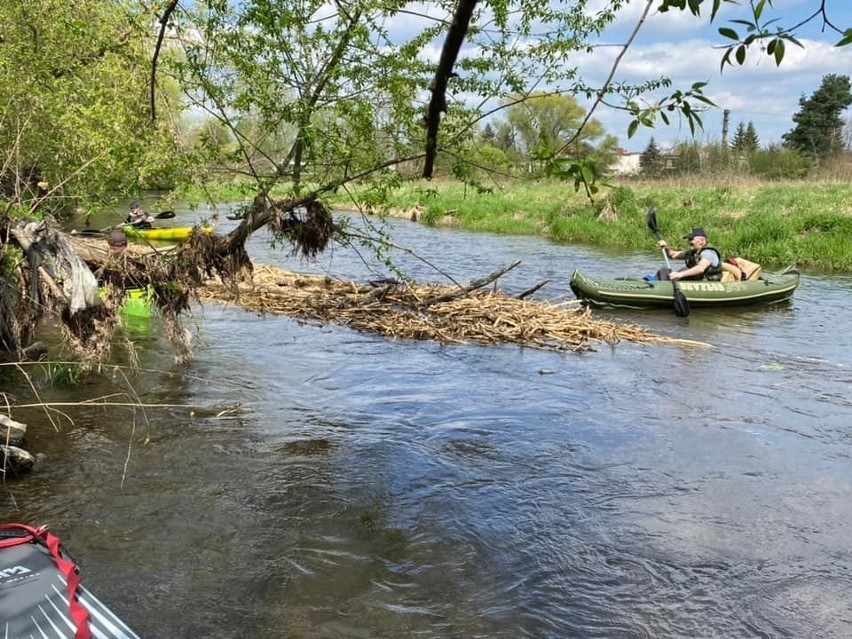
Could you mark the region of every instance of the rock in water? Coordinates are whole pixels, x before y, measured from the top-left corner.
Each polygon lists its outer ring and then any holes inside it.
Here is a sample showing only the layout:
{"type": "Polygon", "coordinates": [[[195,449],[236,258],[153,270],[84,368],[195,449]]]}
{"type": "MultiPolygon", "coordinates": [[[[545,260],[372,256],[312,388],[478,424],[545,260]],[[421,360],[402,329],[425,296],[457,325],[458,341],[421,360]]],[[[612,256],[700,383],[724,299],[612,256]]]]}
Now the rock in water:
{"type": "Polygon", "coordinates": [[[34,465],[36,460],[34,456],[24,449],[14,446],[4,445],[0,445],[0,461],[2,461],[2,472],[17,475],[30,471],[34,465]]]}

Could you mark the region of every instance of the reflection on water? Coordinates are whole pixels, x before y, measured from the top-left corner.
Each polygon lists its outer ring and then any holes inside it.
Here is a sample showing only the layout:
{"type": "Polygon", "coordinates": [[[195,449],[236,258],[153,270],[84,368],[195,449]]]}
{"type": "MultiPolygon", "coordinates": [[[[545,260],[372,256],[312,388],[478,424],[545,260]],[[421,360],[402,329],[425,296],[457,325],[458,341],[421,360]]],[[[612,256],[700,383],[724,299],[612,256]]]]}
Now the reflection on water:
{"type": "MultiPolygon", "coordinates": [[[[704,348],[619,346],[581,355],[549,353],[511,347],[452,346],[388,340],[338,327],[247,314],[233,307],[199,307],[192,330],[197,358],[187,367],[174,366],[153,318],[150,334],[136,342],[141,370],[129,386],[119,373],[107,372],[65,392],[34,385],[40,399],[69,400],[136,391],[144,402],[169,406],[141,410],[66,408],[57,433],[37,408],[15,417],[31,424],[30,448],[47,456],[29,479],[6,484],[6,518],[50,524],[81,560],[86,580],[145,637],[267,637],[849,637],[852,633],[847,597],[852,581],[849,449],[850,346],[841,339],[849,281],[808,275],[791,303],[773,308],[694,314],[686,321],[667,312],[621,313],[616,317],[709,344],[704,348]]],[[[466,281],[520,258],[525,263],[506,277],[506,286],[520,291],[543,279],[553,280],[539,295],[568,297],[567,280],[573,267],[616,275],[652,269],[656,253],[604,258],[593,250],[543,241],[433,230],[397,221],[394,238],[466,281]]],[[[252,239],[254,259],[294,268],[367,278],[377,268],[339,250],[311,265],[274,255],[252,239]]],[[[440,280],[422,261],[405,265],[423,279],[440,280]]],[[[19,383],[13,390],[23,402],[35,396],[33,388],[19,383]]]]}

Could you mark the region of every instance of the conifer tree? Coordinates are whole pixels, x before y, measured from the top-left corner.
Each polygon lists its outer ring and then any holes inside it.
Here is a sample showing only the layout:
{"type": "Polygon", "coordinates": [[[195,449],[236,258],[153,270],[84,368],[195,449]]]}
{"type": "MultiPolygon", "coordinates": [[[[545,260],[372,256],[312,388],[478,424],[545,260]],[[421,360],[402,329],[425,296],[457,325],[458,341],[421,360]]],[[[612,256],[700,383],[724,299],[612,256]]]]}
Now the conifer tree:
{"type": "Polygon", "coordinates": [[[753,153],[759,149],[760,147],[759,139],[753,122],[749,120],[745,133],[745,140],[746,148],[749,153],[753,153]]]}
{"type": "Polygon", "coordinates": [[[640,166],[642,174],[652,177],[658,177],[662,168],[662,154],[660,149],[656,143],[654,138],[651,137],[648,144],[640,156],[640,166]]]}
{"type": "Polygon", "coordinates": [[[808,98],[799,98],[800,110],[792,117],[797,126],[783,135],[783,143],[785,147],[819,158],[826,157],[837,153],[843,149],[842,129],[844,124],[841,113],[852,103],[852,94],[849,76],[831,74],[823,77],[821,86],[808,98]]]}
{"type": "Polygon", "coordinates": [[[738,125],[731,144],[731,149],[737,152],[742,152],[746,151],[746,129],[744,124],[741,120],[738,125]]]}

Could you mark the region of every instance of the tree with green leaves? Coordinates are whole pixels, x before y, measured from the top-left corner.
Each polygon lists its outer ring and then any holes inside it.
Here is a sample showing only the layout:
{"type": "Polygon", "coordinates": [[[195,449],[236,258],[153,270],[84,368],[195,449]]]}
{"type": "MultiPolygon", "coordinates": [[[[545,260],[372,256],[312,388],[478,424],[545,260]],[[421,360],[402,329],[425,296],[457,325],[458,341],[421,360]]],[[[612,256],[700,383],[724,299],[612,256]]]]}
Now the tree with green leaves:
{"type": "Polygon", "coordinates": [[[700,143],[694,139],[690,141],[682,142],[675,147],[674,170],[680,173],[687,174],[695,174],[702,170],[702,149],[700,143]]]}
{"type": "Polygon", "coordinates": [[[808,98],[802,97],[799,101],[800,109],[793,117],[796,126],[782,136],[784,147],[818,158],[830,157],[844,149],[843,134],[844,121],[841,114],[852,102],[852,94],[849,76],[832,74],[823,77],[820,87],[808,98]]]}
{"type": "Polygon", "coordinates": [[[535,92],[522,101],[510,97],[510,105],[506,111],[506,121],[516,135],[519,142],[517,149],[523,156],[525,169],[534,174],[541,174],[547,162],[559,152],[575,160],[587,159],[607,167],[614,159],[617,148],[617,138],[606,134],[601,123],[593,119],[584,122],[587,111],[571,96],[535,92]],[[564,143],[569,139],[573,140],[568,146],[564,143]]]}
{"type": "Polygon", "coordinates": [[[22,205],[24,210],[56,210],[118,192],[132,190],[173,172],[175,131],[166,119],[152,125],[145,100],[151,73],[146,27],[153,15],[139,6],[135,14],[118,4],[87,0],[71,3],[60,0],[6,0],[0,30],[0,174],[4,181],[37,168],[40,190],[7,191],[7,210],[22,205]]]}

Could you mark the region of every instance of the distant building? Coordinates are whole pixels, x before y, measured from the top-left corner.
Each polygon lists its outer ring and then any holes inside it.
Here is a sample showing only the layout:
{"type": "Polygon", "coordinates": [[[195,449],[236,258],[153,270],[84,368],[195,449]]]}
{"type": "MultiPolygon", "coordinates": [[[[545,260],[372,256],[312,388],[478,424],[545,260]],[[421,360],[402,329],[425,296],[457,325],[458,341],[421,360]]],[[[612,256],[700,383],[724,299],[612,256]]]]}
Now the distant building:
{"type": "Polygon", "coordinates": [[[608,168],[613,175],[622,176],[632,176],[637,175],[641,172],[640,161],[641,153],[637,152],[631,152],[619,147],[617,151],[617,157],[615,163],[608,168]]]}

